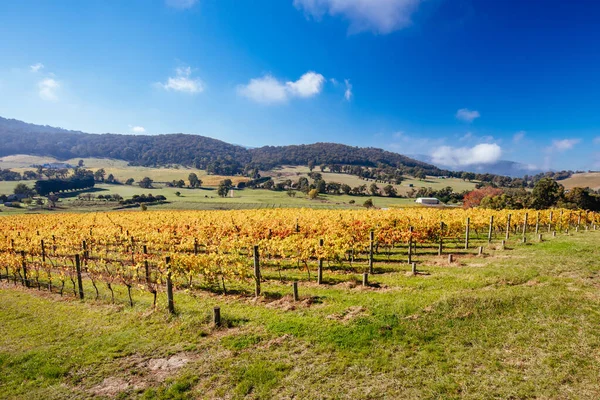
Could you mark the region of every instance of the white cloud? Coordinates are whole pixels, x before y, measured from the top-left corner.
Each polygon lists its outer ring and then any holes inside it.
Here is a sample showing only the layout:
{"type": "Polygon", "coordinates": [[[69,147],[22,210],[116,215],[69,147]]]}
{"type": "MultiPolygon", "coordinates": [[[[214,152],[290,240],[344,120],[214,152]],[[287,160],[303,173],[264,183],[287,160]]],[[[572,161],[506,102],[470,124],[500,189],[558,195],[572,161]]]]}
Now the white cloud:
{"type": "Polygon", "coordinates": [[[339,82],[334,78],[331,78],[330,81],[334,86],[337,86],[339,82]]]}
{"type": "Polygon", "coordinates": [[[449,146],[440,146],[431,153],[433,163],[451,167],[462,166],[477,164],[488,164],[493,163],[499,160],[503,151],[500,146],[494,143],[484,143],[469,147],[462,147],[458,148],[449,146]]]}
{"type": "Polygon", "coordinates": [[[291,94],[300,97],[310,97],[315,95],[321,92],[325,79],[323,75],[310,71],[302,75],[300,79],[294,82],[286,82],[286,86],[291,94]]]}
{"type": "Polygon", "coordinates": [[[304,10],[305,14],[319,20],[326,14],[333,16],[340,16],[349,21],[349,33],[357,33],[365,31],[371,31],[378,34],[386,34],[406,27],[412,24],[411,17],[418,7],[422,0],[294,0],[294,7],[304,10]]]}
{"type": "Polygon", "coordinates": [[[260,103],[268,104],[285,102],[291,97],[299,97],[306,98],[314,96],[321,92],[325,81],[323,75],[310,71],[303,75],[296,81],[282,82],[270,75],[266,75],[260,78],[251,79],[249,83],[245,85],[239,85],[237,88],[238,95],[245,97],[260,103]]]}
{"type": "Polygon", "coordinates": [[[287,99],[288,95],[286,91],[286,86],[271,76],[267,75],[261,78],[251,79],[247,85],[239,85],[237,90],[239,95],[246,97],[254,101],[267,104],[285,102],[287,99]]]}
{"type": "Polygon", "coordinates": [[[194,94],[203,92],[205,88],[205,85],[203,81],[199,79],[195,79],[191,77],[192,71],[190,67],[176,68],[176,77],[169,77],[166,83],[157,83],[158,86],[166,90],[171,91],[169,90],[194,94]]]}
{"type": "Polygon", "coordinates": [[[572,149],[572,148],[582,140],[579,139],[564,139],[560,140],[553,140],[551,146],[546,149],[550,152],[554,151],[561,152],[572,149]]]}
{"type": "Polygon", "coordinates": [[[472,139],[473,138],[473,134],[470,132],[468,132],[460,138],[459,141],[467,141],[472,139]]]}
{"type": "Polygon", "coordinates": [[[524,139],[526,132],[524,131],[518,131],[520,132],[516,132],[513,136],[513,142],[515,143],[519,143],[524,139]]]}
{"type": "Polygon", "coordinates": [[[344,99],[345,97],[346,101],[350,101],[353,96],[352,87],[353,89],[352,85],[348,79],[346,79],[344,80],[346,88],[344,95],[344,99]]]}
{"type": "Polygon", "coordinates": [[[465,122],[469,122],[469,123],[476,119],[480,117],[480,113],[478,111],[474,110],[470,110],[466,108],[464,108],[458,110],[455,116],[458,119],[465,122]]]}
{"type": "Polygon", "coordinates": [[[36,64],[30,66],[30,71],[35,73],[40,71],[40,70],[44,68],[44,64],[40,63],[36,63],[36,64]]]}
{"type": "Polygon", "coordinates": [[[130,129],[130,130],[132,133],[141,134],[146,133],[146,129],[144,127],[140,126],[135,126],[129,125],[130,129]]]}
{"type": "Polygon", "coordinates": [[[38,82],[39,95],[43,100],[54,101],[58,100],[56,92],[60,87],[60,83],[54,79],[50,78],[46,78],[38,82]]]}
{"type": "Polygon", "coordinates": [[[199,0],[166,0],[165,2],[168,6],[179,9],[188,9],[194,6],[198,1],[199,0]]]}

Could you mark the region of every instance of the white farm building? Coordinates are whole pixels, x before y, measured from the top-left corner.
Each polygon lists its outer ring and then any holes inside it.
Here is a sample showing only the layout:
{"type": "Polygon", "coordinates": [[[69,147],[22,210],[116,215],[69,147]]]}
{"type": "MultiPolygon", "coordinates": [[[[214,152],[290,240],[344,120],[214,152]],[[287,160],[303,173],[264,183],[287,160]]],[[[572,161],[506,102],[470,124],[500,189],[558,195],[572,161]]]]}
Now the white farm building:
{"type": "Polygon", "coordinates": [[[440,204],[440,202],[437,198],[433,198],[421,197],[415,200],[416,203],[428,205],[436,205],[440,204]]]}

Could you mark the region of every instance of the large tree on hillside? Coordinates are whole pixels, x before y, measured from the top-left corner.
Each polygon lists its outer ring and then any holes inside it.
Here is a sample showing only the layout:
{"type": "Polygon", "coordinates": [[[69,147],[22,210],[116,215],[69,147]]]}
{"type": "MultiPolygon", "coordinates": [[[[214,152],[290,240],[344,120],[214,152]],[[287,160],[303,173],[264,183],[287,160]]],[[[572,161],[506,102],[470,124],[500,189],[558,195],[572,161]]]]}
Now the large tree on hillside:
{"type": "Polygon", "coordinates": [[[559,200],[564,196],[564,187],[551,178],[543,178],[536,183],[533,189],[532,193],[533,207],[537,209],[545,209],[556,205],[559,200]]]}

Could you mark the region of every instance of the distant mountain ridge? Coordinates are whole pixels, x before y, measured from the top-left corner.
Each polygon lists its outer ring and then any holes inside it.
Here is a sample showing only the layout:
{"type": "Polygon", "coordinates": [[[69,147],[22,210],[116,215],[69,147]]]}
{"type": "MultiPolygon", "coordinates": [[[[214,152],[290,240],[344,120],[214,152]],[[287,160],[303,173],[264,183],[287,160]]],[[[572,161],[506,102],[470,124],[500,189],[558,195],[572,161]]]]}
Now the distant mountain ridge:
{"type": "Polygon", "coordinates": [[[229,175],[246,172],[249,168],[268,169],[285,165],[306,165],[311,162],[318,166],[324,164],[357,165],[371,167],[385,167],[400,168],[408,172],[419,169],[430,175],[443,175],[449,171],[444,171],[433,165],[399,154],[375,148],[363,148],[334,143],[319,143],[303,145],[277,146],[266,146],[258,148],[252,148],[231,144],[204,136],[179,133],[156,135],[91,134],[47,126],[31,124],[17,120],[0,117],[0,156],[19,154],[27,154],[41,156],[50,156],[61,160],[90,157],[122,159],[133,165],[152,166],[179,164],[204,169],[211,173],[229,175]]]}
{"type": "MultiPolygon", "coordinates": [[[[516,177],[522,177],[526,175],[533,175],[545,172],[547,172],[534,166],[507,160],[500,160],[492,163],[480,164],[464,165],[460,167],[460,170],[468,172],[479,173],[486,173],[505,176],[516,177]]],[[[434,163],[433,159],[431,156],[420,154],[413,154],[409,157],[428,163],[433,164],[442,169],[446,169],[455,171],[459,170],[455,167],[434,163]]]]}

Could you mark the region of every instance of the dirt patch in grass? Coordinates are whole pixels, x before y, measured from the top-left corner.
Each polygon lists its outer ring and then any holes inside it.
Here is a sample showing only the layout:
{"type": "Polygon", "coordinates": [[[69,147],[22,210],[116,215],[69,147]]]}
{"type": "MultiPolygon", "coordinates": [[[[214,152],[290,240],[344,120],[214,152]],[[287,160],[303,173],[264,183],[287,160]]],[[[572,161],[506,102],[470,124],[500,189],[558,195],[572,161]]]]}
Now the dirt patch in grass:
{"type": "Polygon", "coordinates": [[[168,378],[174,375],[182,368],[189,363],[199,358],[199,355],[192,353],[180,353],[164,358],[144,358],[136,355],[124,358],[120,363],[118,369],[121,374],[119,377],[115,376],[107,377],[100,383],[90,388],[88,392],[98,396],[114,397],[121,393],[133,390],[134,391],[142,390],[165,381],[168,378]]]}
{"type": "Polygon", "coordinates": [[[365,307],[359,306],[352,306],[340,313],[328,315],[326,318],[329,319],[339,321],[343,323],[347,323],[361,316],[367,316],[367,311],[365,307]]]}
{"type": "Polygon", "coordinates": [[[265,307],[273,309],[279,309],[285,311],[292,311],[297,309],[308,308],[314,304],[318,302],[318,298],[314,297],[308,297],[302,298],[298,301],[294,301],[293,297],[291,295],[287,295],[279,299],[266,303],[265,307]]]}

